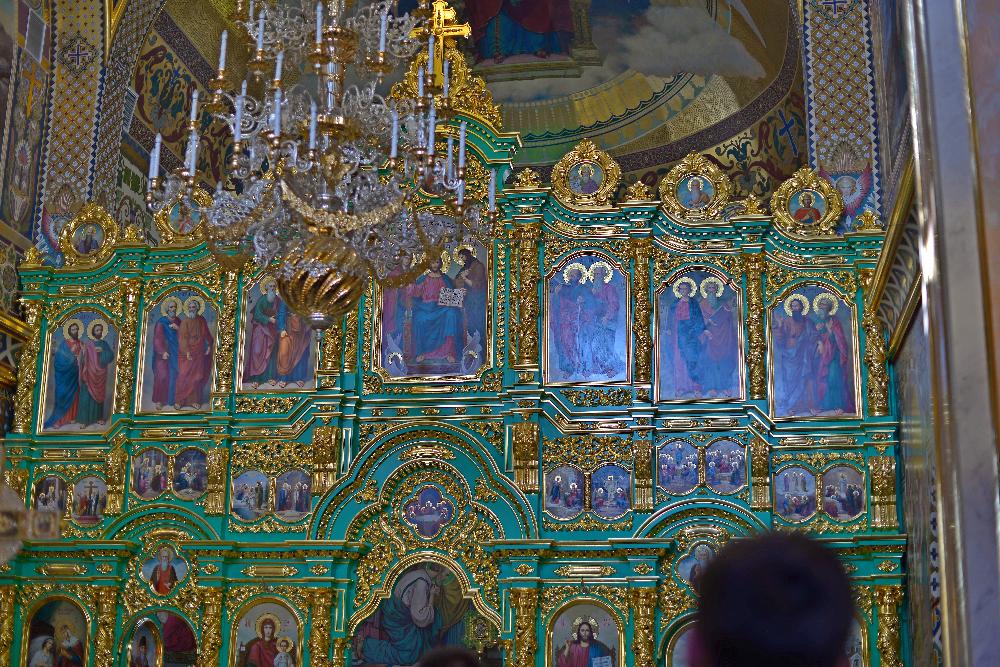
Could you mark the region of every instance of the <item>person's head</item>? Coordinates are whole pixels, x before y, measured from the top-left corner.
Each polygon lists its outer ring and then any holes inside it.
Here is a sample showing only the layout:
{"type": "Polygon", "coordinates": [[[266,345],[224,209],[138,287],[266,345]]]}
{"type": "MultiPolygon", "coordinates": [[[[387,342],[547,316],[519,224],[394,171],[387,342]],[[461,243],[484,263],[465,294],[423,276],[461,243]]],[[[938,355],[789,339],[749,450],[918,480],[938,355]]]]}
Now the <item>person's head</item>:
{"type": "Polygon", "coordinates": [[[733,541],[718,553],[701,576],[696,639],[691,662],[697,667],[723,667],[729,665],[748,667],[779,665],[786,667],[847,667],[844,648],[852,620],[853,604],[850,583],[844,567],[832,551],[803,535],[771,533],[753,538],[733,541]]]}
{"type": "Polygon", "coordinates": [[[272,280],[267,280],[264,285],[264,293],[269,301],[273,301],[276,295],[276,282],[272,280]]]}
{"type": "Polygon", "coordinates": [[[692,292],[691,286],[685,281],[678,283],[677,287],[678,291],[682,298],[688,298],[691,296],[692,292]]]}
{"type": "Polygon", "coordinates": [[[430,259],[428,266],[429,270],[433,273],[437,273],[441,272],[442,268],[442,262],[440,258],[435,258],[430,259]]]}
{"type": "Polygon", "coordinates": [[[581,271],[577,268],[569,268],[569,278],[570,282],[574,284],[580,282],[582,275],[581,271]]]}
{"type": "Polygon", "coordinates": [[[160,562],[165,564],[170,561],[172,556],[171,551],[168,547],[164,547],[159,550],[159,558],[160,562]]]}
{"type": "Polygon", "coordinates": [[[280,639],[277,643],[277,647],[279,651],[285,652],[289,652],[291,649],[291,641],[287,637],[280,639]]]}
{"type": "Polygon", "coordinates": [[[68,328],[68,332],[70,336],[74,340],[79,338],[80,331],[79,326],[75,323],[71,323],[68,328]]]}
{"type": "Polygon", "coordinates": [[[269,640],[273,637],[275,630],[275,625],[274,621],[268,618],[262,622],[261,627],[261,634],[264,640],[269,640]]]}
{"type": "Polygon", "coordinates": [[[603,283],[607,275],[607,269],[604,265],[600,264],[593,265],[594,277],[594,283],[597,284],[603,283]]]}
{"type": "Polygon", "coordinates": [[[171,318],[176,317],[178,308],[178,303],[175,299],[170,299],[166,305],[167,316],[171,318]]]}
{"type": "Polygon", "coordinates": [[[577,636],[580,642],[590,642],[593,638],[593,628],[589,622],[581,622],[577,630],[577,636]]]}
{"type": "Polygon", "coordinates": [[[805,192],[800,195],[800,203],[802,207],[812,207],[813,203],[813,197],[809,192],[805,192]]]}
{"type": "Polygon", "coordinates": [[[474,260],[474,256],[471,250],[467,248],[461,248],[458,253],[462,261],[463,265],[468,266],[470,262],[474,260]]]}
{"type": "Polygon", "coordinates": [[[43,650],[51,652],[54,646],[54,640],[50,637],[45,639],[43,643],[43,650]]]}
{"type": "Polygon", "coordinates": [[[831,296],[826,296],[817,300],[816,308],[818,315],[819,313],[823,319],[829,318],[833,310],[834,302],[831,296]]]}
{"type": "Polygon", "coordinates": [[[695,194],[700,194],[703,188],[702,180],[699,178],[694,178],[689,181],[688,189],[695,194]]]}
{"type": "Polygon", "coordinates": [[[480,662],[474,652],[467,649],[459,647],[446,647],[433,650],[424,655],[417,663],[417,667],[480,667],[480,662]]]}
{"type": "Polygon", "coordinates": [[[200,304],[196,299],[192,299],[187,302],[186,307],[186,311],[189,318],[194,318],[199,314],[200,304]]]}
{"type": "Polygon", "coordinates": [[[104,328],[103,324],[99,323],[95,323],[92,327],[91,332],[91,337],[97,340],[103,339],[104,334],[104,328]]]}

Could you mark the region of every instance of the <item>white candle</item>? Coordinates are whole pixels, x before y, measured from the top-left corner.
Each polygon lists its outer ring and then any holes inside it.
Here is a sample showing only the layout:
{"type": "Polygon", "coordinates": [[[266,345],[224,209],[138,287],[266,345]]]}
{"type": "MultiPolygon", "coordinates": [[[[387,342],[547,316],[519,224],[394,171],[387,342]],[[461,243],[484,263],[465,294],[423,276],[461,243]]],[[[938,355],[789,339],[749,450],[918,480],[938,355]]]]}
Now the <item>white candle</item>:
{"type": "Polygon", "coordinates": [[[218,70],[221,72],[225,70],[227,50],[228,30],[222,31],[218,70]]]}
{"type": "Polygon", "coordinates": [[[418,72],[418,97],[424,97],[424,87],[425,83],[424,76],[424,69],[419,67],[418,72]]]}
{"type": "Polygon", "coordinates": [[[237,97],[235,105],[234,132],[234,141],[239,142],[242,140],[242,120],[245,103],[245,95],[241,95],[237,97]]]}
{"type": "Polygon", "coordinates": [[[153,149],[150,155],[148,177],[151,182],[158,175],[157,164],[159,159],[159,155],[162,143],[162,135],[158,133],[156,136],[153,149]]]}
{"type": "Polygon", "coordinates": [[[190,121],[195,122],[198,117],[198,104],[199,92],[196,88],[192,94],[192,102],[190,116],[190,121]]]}
{"type": "Polygon", "coordinates": [[[443,93],[444,97],[449,97],[450,83],[449,79],[450,75],[450,62],[446,58],[443,64],[443,93]]]}
{"type": "Polygon", "coordinates": [[[247,88],[248,84],[246,79],[244,79],[241,86],[241,96],[246,97],[247,93],[247,88]]]}
{"type": "Polygon", "coordinates": [[[461,206],[464,202],[465,190],[465,181],[463,181],[459,184],[458,191],[457,200],[457,204],[461,206]]]}
{"type": "Polygon", "coordinates": [[[274,100],[273,122],[272,123],[274,135],[280,135],[281,131],[281,101],[282,97],[281,88],[275,89],[274,100]]]}
{"type": "Polygon", "coordinates": [[[429,39],[429,52],[428,63],[427,67],[428,73],[431,77],[431,82],[433,83],[434,70],[435,52],[435,36],[431,35],[429,39]]]}
{"type": "Polygon", "coordinates": [[[196,132],[192,131],[189,141],[188,150],[188,157],[187,170],[189,174],[194,175],[196,172],[196,166],[198,146],[198,136],[196,132]]]}
{"type": "Polygon", "coordinates": [[[388,24],[388,8],[381,16],[380,27],[379,52],[384,53],[386,50],[387,30],[388,24]]]}
{"type": "Polygon", "coordinates": [[[428,133],[427,144],[428,154],[432,157],[435,153],[436,118],[436,111],[435,102],[432,98],[428,121],[428,133]]]}
{"type": "Polygon", "coordinates": [[[496,171],[492,170],[490,172],[489,189],[488,210],[492,213],[496,211],[496,191],[497,175],[496,171]]]}
{"type": "Polygon", "coordinates": [[[154,175],[158,175],[160,169],[161,159],[162,138],[162,134],[158,133],[155,144],[155,150],[154,154],[155,160],[155,166],[154,175]]]}
{"type": "Polygon", "coordinates": [[[392,123],[391,144],[390,157],[395,159],[398,155],[399,122],[398,110],[394,107],[392,111],[392,123]]]}
{"type": "Polygon", "coordinates": [[[258,51],[263,51],[264,39],[265,16],[263,8],[259,15],[258,22],[256,47],[258,51]]]}
{"type": "Polygon", "coordinates": [[[275,80],[280,81],[282,77],[282,73],[284,57],[284,52],[282,49],[277,55],[276,59],[275,80]]]}
{"type": "Polygon", "coordinates": [[[255,16],[255,0],[250,0],[249,7],[248,16],[250,20],[251,21],[252,21],[254,16],[255,16]]]}
{"type": "Polygon", "coordinates": [[[316,146],[318,115],[317,105],[315,101],[311,101],[309,139],[309,150],[315,150],[316,146]]]}
{"type": "Polygon", "coordinates": [[[316,6],[316,16],[315,39],[315,43],[318,45],[322,43],[323,39],[322,35],[323,19],[323,2],[318,2],[316,6]]]}
{"type": "Polygon", "coordinates": [[[452,136],[448,136],[447,141],[447,154],[446,173],[448,181],[452,180],[454,172],[453,156],[454,152],[454,139],[452,136]]]}
{"type": "Polygon", "coordinates": [[[466,140],[467,122],[462,120],[460,127],[458,168],[462,170],[465,166],[466,152],[466,140]]]}

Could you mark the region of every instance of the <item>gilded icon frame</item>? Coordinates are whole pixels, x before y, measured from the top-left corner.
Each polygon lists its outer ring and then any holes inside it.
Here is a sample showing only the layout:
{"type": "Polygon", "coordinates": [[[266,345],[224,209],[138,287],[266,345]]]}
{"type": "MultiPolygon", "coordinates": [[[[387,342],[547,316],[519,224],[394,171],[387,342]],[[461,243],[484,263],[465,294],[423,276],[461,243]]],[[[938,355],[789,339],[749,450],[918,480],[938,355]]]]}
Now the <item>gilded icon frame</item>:
{"type": "Polygon", "coordinates": [[[600,150],[592,140],[584,139],[558,161],[553,169],[551,177],[552,186],[556,199],[569,208],[580,211],[608,209],[612,204],[612,198],[621,180],[621,167],[607,152],[600,150]],[[597,188],[592,192],[580,192],[572,187],[573,170],[578,169],[582,172],[584,165],[590,165],[592,177],[600,168],[602,178],[597,188]]]}
{"type": "Polygon", "coordinates": [[[690,221],[705,222],[715,221],[724,222],[721,218],[724,209],[730,202],[732,187],[730,180],[718,167],[698,152],[691,152],[675,165],[659,183],[658,190],[662,206],[665,211],[682,222],[690,221]],[[689,206],[684,204],[678,194],[678,190],[687,182],[689,187],[697,179],[710,183],[713,189],[708,201],[702,206],[689,206]]]}
{"type": "Polygon", "coordinates": [[[318,375],[320,367],[321,345],[316,339],[315,333],[310,329],[310,347],[307,353],[313,356],[313,362],[310,366],[311,376],[305,387],[265,388],[256,389],[244,386],[243,376],[246,352],[250,341],[251,328],[248,324],[251,316],[250,295],[253,288],[263,284],[267,280],[274,280],[273,274],[265,271],[253,277],[243,285],[240,301],[241,306],[239,312],[243,319],[239,323],[239,336],[236,363],[233,384],[236,393],[241,395],[270,394],[290,395],[314,392],[318,389],[318,375]]]}
{"type": "Polygon", "coordinates": [[[20,663],[21,667],[28,667],[30,658],[28,654],[31,623],[40,609],[50,602],[64,601],[74,605],[84,620],[84,636],[79,638],[84,649],[83,664],[89,664],[90,654],[90,639],[93,621],[89,607],[76,597],[63,593],[55,593],[50,595],[42,596],[31,604],[23,613],[21,645],[21,656],[20,663]]]}
{"type": "Polygon", "coordinates": [[[810,168],[802,167],[790,178],[784,181],[772,195],[771,208],[775,224],[779,230],[796,239],[830,238],[836,236],[836,228],[844,212],[844,204],[840,192],[831,184],[810,168]],[[820,194],[825,200],[826,209],[815,224],[807,224],[795,219],[790,209],[791,202],[802,193],[820,194]]]}
{"type": "Polygon", "coordinates": [[[118,242],[119,230],[116,221],[103,207],[94,203],[89,203],[83,207],[79,213],[67,222],[59,234],[58,241],[59,250],[63,254],[66,268],[87,269],[103,265],[110,259],[118,242]],[[102,237],[96,249],[89,253],[80,252],[75,243],[75,233],[88,227],[100,230],[102,237]]]}
{"type": "Polygon", "coordinates": [[[663,404],[714,403],[727,403],[744,401],[747,395],[746,344],[746,328],[743,324],[746,316],[742,281],[729,275],[718,268],[702,264],[686,264],[669,273],[661,279],[655,290],[652,303],[653,349],[653,362],[652,387],[654,403],[663,404]],[[738,350],[737,365],[739,397],[664,398],[660,396],[661,340],[661,315],[660,300],[665,290],[671,289],[671,283],[694,271],[706,273],[719,280],[733,291],[736,304],[735,311],[737,315],[735,324],[738,350]]]}
{"type": "Polygon", "coordinates": [[[542,372],[543,382],[546,386],[561,387],[588,386],[630,386],[632,383],[634,358],[632,284],[631,275],[628,269],[628,263],[601,249],[581,247],[565,254],[553,262],[551,269],[540,278],[543,295],[542,335],[540,342],[542,350],[542,372]],[[592,380],[583,381],[563,380],[552,380],[550,355],[553,351],[549,339],[552,311],[549,284],[553,277],[564,272],[577,259],[585,256],[608,263],[614,269],[621,272],[624,286],[624,299],[622,305],[625,315],[625,379],[612,381],[592,380]]]}
{"type": "Polygon", "coordinates": [[[147,616],[143,616],[136,621],[132,626],[132,630],[123,636],[123,640],[125,644],[123,652],[126,658],[126,665],[132,665],[132,658],[133,644],[137,634],[143,625],[148,625],[151,630],[155,645],[155,665],[162,665],[163,661],[163,639],[160,630],[154,622],[147,616]]]}
{"type": "MultiPolygon", "coordinates": [[[[49,435],[56,434],[92,435],[108,433],[113,426],[117,405],[117,384],[122,360],[120,356],[122,340],[122,327],[117,318],[101,306],[91,303],[86,303],[70,307],[49,318],[45,333],[43,355],[42,371],[36,416],[36,433],[49,435]],[[102,429],[82,429],[75,431],[46,430],[44,427],[48,405],[49,376],[54,353],[53,342],[55,333],[66,325],[80,313],[96,314],[108,326],[113,327],[117,339],[114,351],[114,373],[110,373],[110,407],[106,424],[102,429]]],[[[88,332],[96,320],[85,326],[88,332]]],[[[126,363],[133,363],[130,358],[126,363]]]]}
{"type": "MultiPolygon", "coordinates": [[[[139,313],[138,334],[138,363],[136,373],[136,391],[134,401],[135,414],[159,416],[167,415],[202,414],[212,412],[212,394],[216,391],[218,378],[220,328],[222,316],[222,308],[203,286],[188,282],[177,282],[164,287],[148,300],[144,300],[143,306],[139,313]],[[213,336],[212,367],[211,365],[208,404],[203,409],[176,409],[165,405],[159,410],[143,408],[143,394],[145,387],[145,373],[147,364],[148,346],[157,322],[149,320],[154,311],[160,308],[167,298],[175,298],[183,304],[179,297],[173,296],[177,292],[189,292],[203,300],[204,306],[202,313],[209,307],[213,309],[215,316],[215,329],[213,336]]],[[[183,314],[178,309],[178,315],[183,314]]]]}
{"type": "Polygon", "coordinates": [[[764,311],[766,334],[767,358],[772,362],[767,364],[768,390],[768,416],[775,421],[825,421],[863,418],[861,372],[863,362],[862,349],[859,333],[857,304],[839,288],[821,280],[807,278],[791,283],[774,295],[766,305],[764,311]],[[780,416],[776,415],[774,347],[773,314],[778,309],[799,290],[804,287],[817,287],[830,293],[851,310],[851,331],[846,333],[853,346],[851,361],[853,367],[851,388],[853,392],[855,409],[853,413],[825,415],[784,415],[780,416]]]}
{"type": "Polygon", "coordinates": [[[304,615],[296,606],[286,599],[272,594],[266,594],[249,598],[237,609],[233,615],[234,620],[231,624],[228,660],[225,662],[231,667],[238,667],[238,642],[239,626],[246,616],[250,612],[257,606],[261,604],[270,603],[283,607],[296,622],[296,661],[302,665],[304,642],[304,615]]]}
{"type": "MultiPolygon", "coordinates": [[[[603,610],[615,624],[615,631],[617,636],[616,649],[616,664],[620,665],[625,664],[624,658],[626,649],[624,625],[622,613],[606,601],[593,595],[583,594],[566,600],[555,608],[546,620],[543,616],[542,620],[545,625],[545,640],[544,644],[545,656],[544,667],[555,667],[552,659],[558,649],[554,641],[555,623],[561,616],[575,606],[587,604],[594,606],[603,610]]],[[[600,639],[601,629],[594,638],[600,639]]]]}
{"type": "MultiPolygon", "coordinates": [[[[494,369],[496,356],[495,323],[495,282],[497,278],[494,274],[494,243],[487,243],[482,246],[485,252],[486,292],[486,330],[484,334],[483,347],[484,358],[482,364],[475,373],[465,374],[417,375],[391,376],[382,361],[382,345],[384,334],[383,321],[385,290],[377,281],[373,282],[371,315],[372,321],[370,343],[367,353],[371,370],[377,374],[384,384],[417,385],[428,385],[423,387],[414,386],[412,391],[430,393],[449,390],[445,385],[480,380],[488,372],[494,369]]],[[[458,261],[455,257],[458,252],[470,244],[466,242],[458,245],[452,251],[442,250],[442,255],[449,253],[449,262],[458,261]]],[[[405,284],[391,289],[403,289],[421,276],[423,271],[405,284]]]]}
{"type": "MultiPolygon", "coordinates": [[[[160,241],[159,246],[192,246],[204,240],[204,228],[205,222],[204,218],[200,218],[198,222],[190,232],[181,232],[174,229],[170,221],[171,212],[175,206],[184,206],[179,197],[167,204],[153,215],[154,222],[160,235],[160,241]]],[[[193,191],[192,198],[200,208],[206,209],[212,205],[213,201],[211,194],[201,188],[196,186],[193,191]]]]}

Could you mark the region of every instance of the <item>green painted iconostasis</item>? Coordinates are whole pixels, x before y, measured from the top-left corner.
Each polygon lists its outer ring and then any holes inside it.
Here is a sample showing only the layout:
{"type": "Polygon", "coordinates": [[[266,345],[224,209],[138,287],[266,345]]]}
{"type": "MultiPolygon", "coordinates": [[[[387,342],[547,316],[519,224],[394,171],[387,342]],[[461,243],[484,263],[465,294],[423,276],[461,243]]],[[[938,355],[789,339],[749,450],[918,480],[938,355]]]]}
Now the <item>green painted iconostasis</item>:
{"type": "Polygon", "coordinates": [[[724,543],[770,529],[805,532],[839,552],[856,586],[857,617],[845,652],[852,665],[895,667],[908,661],[896,410],[883,330],[869,299],[884,235],[871,196],[871,166],[844,158],[835,165],[855,180],[850,192],[831,177],[832,163],[807,165],[801,46],[794,15],[784,2],[707,2],[715,62],[672,77],[641,53],[657,21],[694,15],[692,2],[635,2],[613,20],[611,2],[567,3],[569,25],[537,45],[518,33],[519,17],[507,4],[466,0],[457,7],[473,26],[467,94],[453,119],[469,123],[471,199],[483,199],[490,170],[498,174],[500,216],[491,243],[465,242],[431,259],[428,270],[401,288],[369,285],[358,309],[319,335],[284,304],[269,270],[221,267],[202,241],[201,222],[176,206],[152,218],[138,208],[150,136],[167,128],[170,87],[207,81],[197,67],[200,46],[165,12],[144,37],[130,85],[137,103],[123,134],[116,198],[48,213],[20,270],[25,334],[7,449],[6,482],[41,516],[61,524],[59,541],[30,541],[0,573],[0,665],[33,666],[53,655],[78,665],[408,665],[434,645],[469,645],[490,665],[573,667],[575,641],[590,628],[594,665],[683,666],[702,571],[724,543]]]}

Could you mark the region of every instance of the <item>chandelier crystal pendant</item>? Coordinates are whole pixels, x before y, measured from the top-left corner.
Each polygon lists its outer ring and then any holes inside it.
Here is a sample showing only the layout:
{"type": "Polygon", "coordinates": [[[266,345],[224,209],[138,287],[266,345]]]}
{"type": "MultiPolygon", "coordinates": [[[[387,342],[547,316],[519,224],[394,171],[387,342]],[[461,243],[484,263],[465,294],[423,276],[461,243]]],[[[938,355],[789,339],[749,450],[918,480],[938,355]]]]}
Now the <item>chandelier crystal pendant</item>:
{"type": "Polygon", "coordinates": [[[200,181],[197,171],[201,124],[197,90],[192,96],[184,165],[160,178],[162,139],[158,134],[150,160],[148,204],[154,213],[180,205],[182,213],[202,216],[208,247],[225,270],[239,269],[252,259],[262,268],[275,264],[279,288],[286,304],[318,329],[326,329],[356,307],[371,277],[387,288],[407,283],[425,269],[427,258],[457,246],[467,235],[487,244],[496,212],[496,173],[490,169],[488,211],[466,202],[467,122],[457,117],[451,101],[451,58],[458,56],[454,40],[470,36],[468,24],[458,24],[446,0],[423,1],[413,14],[396,15],[394,0],[356,1],[347,6],[344,0],[239,0],[232,18],[254,46],[248,66],[253,82],[243,81],[237,91],[226,91],[227,32],[223,32],[218,72],[206,110],[232,134],[232,156],[208,206],[199,205],[195,197],[200,181]],[[387,97],[379,92],[384,82],[417,69],[416,95],[387,97]]]}

